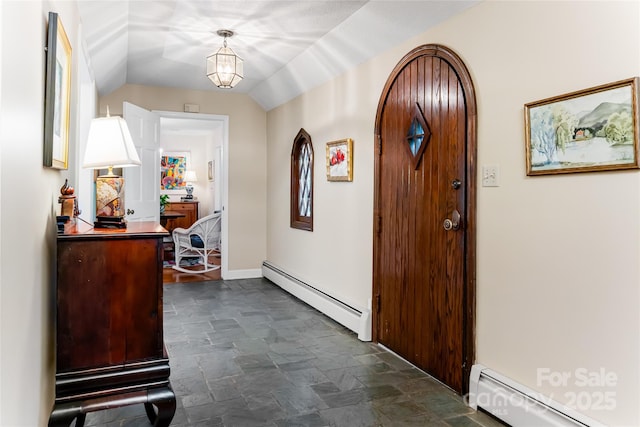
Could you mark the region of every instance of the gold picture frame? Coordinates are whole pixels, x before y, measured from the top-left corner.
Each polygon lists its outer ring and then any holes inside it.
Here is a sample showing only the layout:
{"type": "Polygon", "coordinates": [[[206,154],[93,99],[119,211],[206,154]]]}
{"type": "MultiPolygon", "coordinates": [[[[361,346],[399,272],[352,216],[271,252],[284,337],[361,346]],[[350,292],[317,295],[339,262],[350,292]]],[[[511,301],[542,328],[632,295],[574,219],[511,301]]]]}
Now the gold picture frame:
{"type": "Polygon", "coordinates": [[[604,171],[639,168],[638,155],[638,77],[627,79],[525,104],[526,167],[528,176],[582,172],[604,171]]]}
{"type": "Polygon", "coordinates": [[[71,71],[72,65],[71,61],[72,49],[61,21],[57,13],[49,12],[48,19],[45,94],[44,141],[43,166],[59,169],[68,169],[69,136],[71,79],[71,71]]]}
{"type": "Polygon", "coordinates": [[[352,139],[348,138],[327,143],[326,146],[326,165],[327,181],[353,181],[353,143],[352,139]]]}

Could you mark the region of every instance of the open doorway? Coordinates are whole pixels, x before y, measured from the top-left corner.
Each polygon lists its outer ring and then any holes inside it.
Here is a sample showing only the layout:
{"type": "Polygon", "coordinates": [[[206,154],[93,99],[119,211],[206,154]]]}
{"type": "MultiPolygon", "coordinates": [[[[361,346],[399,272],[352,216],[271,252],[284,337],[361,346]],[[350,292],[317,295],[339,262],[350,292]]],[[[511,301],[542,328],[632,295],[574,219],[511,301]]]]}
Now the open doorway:
{"type": "Polygon", "coordinates": [[[160,117],[160,148],[165,152],[176,152],[188,154],[191,165],[189,169],[193,168],[197,175],[197,181],[193,183],[194,188],[193,195],[198,201],[199,218],[219,211],[222,217],[221,268],[221,278],[228,276],[228,220],[225,207],[228,203],[228,127],[228,116],[207,114],[160,111],[152,111],[160,117]]]}

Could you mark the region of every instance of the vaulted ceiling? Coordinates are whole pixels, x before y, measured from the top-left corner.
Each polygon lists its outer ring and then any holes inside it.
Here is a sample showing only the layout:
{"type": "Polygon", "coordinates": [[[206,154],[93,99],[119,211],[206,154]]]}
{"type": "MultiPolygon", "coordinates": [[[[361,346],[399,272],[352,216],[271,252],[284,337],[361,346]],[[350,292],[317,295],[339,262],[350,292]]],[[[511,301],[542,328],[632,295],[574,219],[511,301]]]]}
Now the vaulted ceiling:
{"type": "Polygon", "coordinates": [[[363,62],[381,52],[420,33],[471,6],[478,0],[264,0],[173,0],[167,1],[133,0],[80,0],[78,4],[88,53],[100,96],[108,94],[126,83],[204,90],[247,93],[267,111],[363,62]],[[215,33],[220,29],[230,29],[236,34],[227,40],[228,44],[244,61],[244,78],[234,89],[219,89],[206,77],[206,57],[220,48],[224,40],[215,33]]]}

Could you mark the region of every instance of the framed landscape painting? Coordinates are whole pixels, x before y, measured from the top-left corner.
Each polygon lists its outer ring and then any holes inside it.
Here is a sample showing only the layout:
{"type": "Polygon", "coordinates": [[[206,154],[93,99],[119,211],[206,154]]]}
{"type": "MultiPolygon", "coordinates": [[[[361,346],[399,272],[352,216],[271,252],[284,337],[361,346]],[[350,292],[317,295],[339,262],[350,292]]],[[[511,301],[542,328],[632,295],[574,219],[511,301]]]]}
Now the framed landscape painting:
{"type": "Polygon", "coordinates": [[[527,175],[539,175],[629,169],[638,169],[638,77],[628,79],[534,102],[525,105],[525,127],[527,175]]]}

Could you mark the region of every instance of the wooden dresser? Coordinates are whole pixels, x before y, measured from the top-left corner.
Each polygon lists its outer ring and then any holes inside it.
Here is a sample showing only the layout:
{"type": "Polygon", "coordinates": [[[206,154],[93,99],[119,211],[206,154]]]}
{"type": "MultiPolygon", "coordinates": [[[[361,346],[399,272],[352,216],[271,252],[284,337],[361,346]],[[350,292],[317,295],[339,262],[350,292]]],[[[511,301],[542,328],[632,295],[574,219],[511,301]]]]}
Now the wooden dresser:
{"type": "Polygon", "coordinates": [[[159,224],[151,222],[129,222],[126,230],[99,230],[80,224],[67,225],[63,234],[59,234],[57,239],[56,326],[56,393],[55,404],[49,420],[49,426],[69,426],[75,418],[77,426],[83,426],[86,412],[133,404],[144,404],[149,419],[154,426],[168,426],[175,412],[176,402],[169,380],[169,360],[164,346],[163,329],[162,239],[169,234],[159,224]]]}
{"type": "Polygon", "coordinates": [[[176,212],[184,215],[184,217],[176,218],[172,218],[167,221],[166,228],[169,232],[178,227],[188,229],[199,217],[199,201],[192,201],[190,202],[172,202],[167,205],[165,209],[166,212],[176,212]]]}

